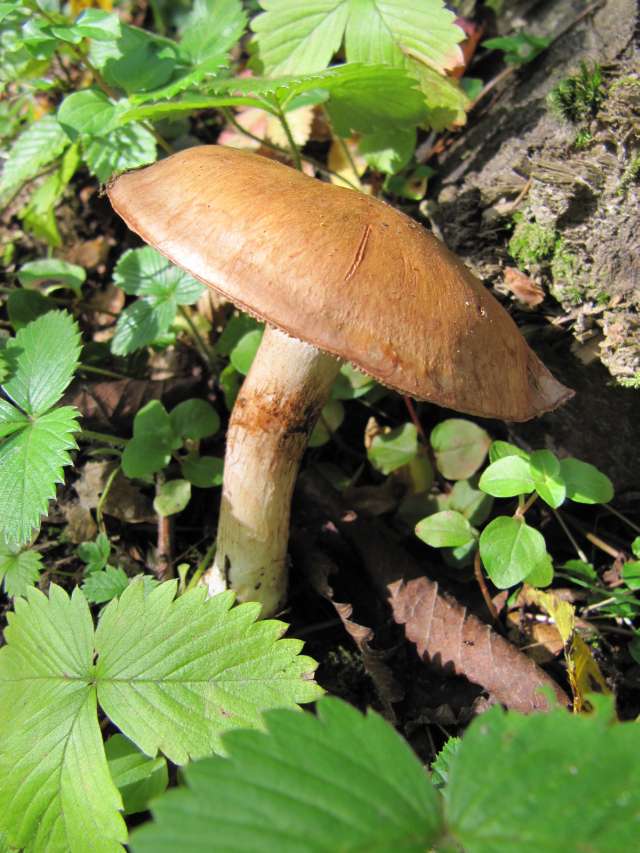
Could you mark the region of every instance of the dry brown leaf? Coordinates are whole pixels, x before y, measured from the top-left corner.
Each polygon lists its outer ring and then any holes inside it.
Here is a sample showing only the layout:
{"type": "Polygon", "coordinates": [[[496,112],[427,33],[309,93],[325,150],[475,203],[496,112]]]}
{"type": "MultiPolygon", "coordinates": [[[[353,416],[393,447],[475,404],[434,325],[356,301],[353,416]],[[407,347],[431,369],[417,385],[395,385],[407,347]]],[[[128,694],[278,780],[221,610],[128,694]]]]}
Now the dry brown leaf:
{"type": "MultiPolygon", "coordinates": [[[[150,500],[119,471],[114,479],[103,507],[104,513],[127,523],[146,523],[155,522],[156,516],[150,500]]],[[[80,478],[75,482],[74,487],[79,499],[80,505],[86,509],[96,508],[111,473],[116,463],[112,461],[93,461],[85,464],[80,478]]]]}
{"type": "Polygon", "coordinates": [[[504,271],[504,285],[516,298],[520,302],[530,307],[535,307],[544,301],[545,295],[543,288],[516,268],[506,268],[504,271]]]}
{"type": "Polygon", "coordinates": [[[110,245],[106,237],[100,236],[94,239],[76,243],[69,247],[64,254],[64,259],[71,263],[84,267],[86,269],[94,269],[105,262],[109,251],[110,245]]]}

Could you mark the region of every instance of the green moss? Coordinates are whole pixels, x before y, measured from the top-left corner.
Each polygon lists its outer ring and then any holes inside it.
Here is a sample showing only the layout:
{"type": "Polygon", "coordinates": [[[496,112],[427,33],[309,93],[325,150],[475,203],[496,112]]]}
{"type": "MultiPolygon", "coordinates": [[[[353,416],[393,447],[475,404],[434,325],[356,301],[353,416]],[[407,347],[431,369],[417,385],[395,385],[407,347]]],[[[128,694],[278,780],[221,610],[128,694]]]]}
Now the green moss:
{"type": "Polygon", "coordinates": [[[553,111],[567,120],[575,124],[579,124],[594,116],[605,96],[605,90],[600,66],[595,62],[591,67],[582,61],[579,71],[559,82],[548,96],[548,103],[553,111]]]}
{"type": "Polygon", "coordinates": [[[563,241],[560,237],[556,242],[554,248],[554,254],[551,263],[551,272],[555,283],[572,285],[575,281],[580,265],[578,257],[567,250],[563,241]]]}
{"type": "Polygon", "coordinates": [[[626,378],[622,378],[618,380],[618,384],[623,387],[627,388],[636,389],[640,389],[640,372],[636,372],[633,377],[626,378]]]}
{"type": "Polygon", "coordinates": [[[554,229],[543,227],[538,224],[519,220],[508,245],[509,254],[513,257],[519,266],[525,266],[549,259],[553,256],[557,241],[557,236],[554,229]]]}
{"type": "Polygon", "coordinates": [[[623,174],[619,185],[618,192],[619,194],[624,195],[631,183],[636,183],[640,181],[640,153],[634,157],[626,168],[623,174]]]}
{"type": "Polygon", "coordinates": [[[578,150],[582,150],[588,147],[593,141],[593,137],[590,131],[586,129],[582,129],[578,131],[574,140],[574,147],[578,150]]]}

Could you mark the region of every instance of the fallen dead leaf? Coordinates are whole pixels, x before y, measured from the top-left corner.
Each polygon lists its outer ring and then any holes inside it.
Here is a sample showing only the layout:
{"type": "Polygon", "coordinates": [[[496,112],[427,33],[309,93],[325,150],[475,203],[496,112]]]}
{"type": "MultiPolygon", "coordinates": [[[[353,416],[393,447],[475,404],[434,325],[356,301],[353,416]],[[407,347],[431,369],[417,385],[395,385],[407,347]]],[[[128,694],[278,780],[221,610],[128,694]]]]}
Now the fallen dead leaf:
{"type": "MultiPolygon", "coordinates": [[[[127,523],[149,523],[157,520],[150,500],[119,471],[114,480],[102,508],[104,513],[127,523]]],[[[110,460],[86,462],[79,479],[75,482],[74,487],[79,499],[79,505],[87,510],[96,508],[116,461],[110,460]]]]}
{"type": "Polygon", "coordinates": [[[541,286],[516,268],[507,267],[504,271],[504,285],[516,298],[520,302],[529,307],[534,307],[544,302],[545,294],[541,286]]]}

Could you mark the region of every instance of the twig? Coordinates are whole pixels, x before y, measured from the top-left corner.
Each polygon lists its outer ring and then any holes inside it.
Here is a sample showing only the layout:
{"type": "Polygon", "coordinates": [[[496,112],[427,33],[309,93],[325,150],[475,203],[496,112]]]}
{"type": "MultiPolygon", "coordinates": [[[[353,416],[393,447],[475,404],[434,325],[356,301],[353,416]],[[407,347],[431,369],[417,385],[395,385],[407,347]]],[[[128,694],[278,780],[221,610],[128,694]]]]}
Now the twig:
{"type": "MultiPolygon", "coordinates": [[[[157,532],[157,543],[155,559],[153,568],[159,582],[174,577],[172,555],[172,532],[171,517],[158,513],[157,532]]],[[[164,474],[160,473],[156,477],[156,496],[159,495],[165,480],[164,474]]]]}
{"type": "Polygon", "coordinates": [[[484,600],[493,622],[497,627],[499,624],[499,616],[491,597],[483,575],[479,550],[476,550],[474,558],[474,574],[484,600]]]}

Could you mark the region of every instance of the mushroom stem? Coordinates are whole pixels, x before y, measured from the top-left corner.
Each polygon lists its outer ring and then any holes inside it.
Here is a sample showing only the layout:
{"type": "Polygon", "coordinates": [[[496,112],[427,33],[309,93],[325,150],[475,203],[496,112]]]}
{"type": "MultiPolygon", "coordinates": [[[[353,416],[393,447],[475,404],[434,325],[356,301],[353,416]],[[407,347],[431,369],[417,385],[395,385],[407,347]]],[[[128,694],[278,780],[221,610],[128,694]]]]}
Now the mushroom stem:
{"type": "Polygon", "coordinates": [[[290,337],[267,325],[259,351],[241,389],[232,412],[227,435],[223,489],[215,561],[202,577],[211,596],[227,588],[234,589],[239,601],[254,600],[262,604],[262,616],[271,616],[284,606],[287,590],[287,552],[291,498],[300,463],[311,432],[328,397],[341,362],[309,344],[290,337]]]}

